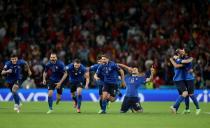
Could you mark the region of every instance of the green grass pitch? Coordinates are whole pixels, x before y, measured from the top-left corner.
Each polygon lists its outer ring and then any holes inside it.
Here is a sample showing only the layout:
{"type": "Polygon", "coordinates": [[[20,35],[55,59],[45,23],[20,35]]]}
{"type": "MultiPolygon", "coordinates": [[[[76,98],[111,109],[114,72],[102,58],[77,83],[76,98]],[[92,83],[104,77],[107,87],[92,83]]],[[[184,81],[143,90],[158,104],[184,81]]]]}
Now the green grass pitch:
{"type": "MultiPolygon", "coordinates": [[[[209,103],[200,103],[202,110],[201,114],[197,116],[195,114],[195,106],[191,103],[190,105],[191,109],[191,113],[186,115],[178,114],[171,114],[169,108],[172,102],[145,102],[141,104],[144,108],[144,113],[133,113],[129,112],[125,114],[118,113],[121,103],[112,103],[106,114],[104,115],[97,114],[99,107],[98,103],[90,102],[86,102],[82,103],[82,113],[76,113],[76,110],[72,106],[72,102],[62,102],[58,105],[54,105],[54,112],[51,114],[46,114],[48,107],[47,102],[32,102],[24,103],[19,114],[15,113],[13,109],[13,102],[0,102],[0,128],[68,128],[129,128],[196,128],[200,127],[205,128],[209,128],[210,124],[210,114],[207,113],[210,112],[210,107],[209,103]]],[[[184,105],[182,104],[180,109],[180,113],[184,109],[184,105]]]]}

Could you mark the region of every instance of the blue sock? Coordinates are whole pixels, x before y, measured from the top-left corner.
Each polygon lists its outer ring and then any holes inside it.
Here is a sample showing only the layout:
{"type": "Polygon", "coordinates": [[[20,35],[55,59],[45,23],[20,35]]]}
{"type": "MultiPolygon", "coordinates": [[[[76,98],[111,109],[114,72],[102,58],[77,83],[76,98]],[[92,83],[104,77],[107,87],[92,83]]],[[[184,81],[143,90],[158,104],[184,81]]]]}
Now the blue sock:
{"type": "Polygon", "coordinates": [[[78,95],[77,98],[77,107],[79,110],[81,106],[82,96],[82,95],[78,95]]]}
{"type": "Polygon", "coordinates": [[[19,96],[17,92],[13,92],[13,97],[16,105],[17,103],[19,105],[20,104],[20,100],[19,96]]]}
{"type": "Polygon", "coordinates": [[[185,102],[186,108],[184,109],[188,110],[189,108],[189,96],[185,97],[185,102]]]}
{"type": "Polygon", "coordinates": [[[99,102],[101,110],[102,110],[102,99],[100,99],[99,102]]]}
{"type": "Polygon", "coordinates": [[[196,109],[200,109],[198,102],[195,96],[193,95],[190,96],[190,97],[195,105],[196,107],[196,109]]]}
{"type": "Polygon", "coordinates": [[[175,107],[178,112],[178,109],[180,105],[180,104],[184,99],[184,97],[183,96],[179,96],[174,105],[173,104],[174,109],[175,107]]]}
{"type": "Polygon", "coordinates": [[[107,100],[102,100],[102,109],[105,113],[106,112],[107,100]]]}
{"type": "Polygon", "coordinates": [[[52,110],[53,101],[53,97],[51,96],[50,98],[48,95],[48,101],[49,109],[52,110]]]}

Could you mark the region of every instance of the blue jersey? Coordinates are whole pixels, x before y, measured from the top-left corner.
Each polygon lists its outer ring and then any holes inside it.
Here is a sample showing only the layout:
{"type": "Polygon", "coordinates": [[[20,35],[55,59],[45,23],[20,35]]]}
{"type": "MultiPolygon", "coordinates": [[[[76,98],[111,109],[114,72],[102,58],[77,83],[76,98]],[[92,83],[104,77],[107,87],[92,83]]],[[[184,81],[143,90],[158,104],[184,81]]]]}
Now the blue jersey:
{"type": "Polygon", "coordinates": [[[119,77],[119,73],[118,73],[120,69],[118,65],[115,63],[111,61],[110,61],[106,64],[101,64],[98,68],[96,72],[96,73],[98,76],[101,75],[104,77],[103,80],[105,84],[112,84],[117,85],[119,80],[118,75],[119,77]]]}
{"type": "Polygon", "coordinates": [[[96,72],[98,68],[100,65],[101,64],[95,64],[91,66],[90,67],[89,71],[92,72],[96,72]]]}
{"type": "Polygon", "coordinates": [[[50,61],[46,64],[45,69],[44,71],[46,72],[50,72],[49,76],[49,80],[54,83],[56,83],[60,81],[65,71],[65,66],[63,61],[57,60],[55,64],[51,63],[50,61]]]}
{"type": "MultiPolygon", "coordinates": [[[[102,74],[98,74],[98,78],[99,76],[100,80],[96,81],[96,86],[100,86],[103,85],[103,75],[102,74]]],[[[91,66],[90,67],[89,71],[92,72],[96,72],[98,68],[101,64],[95,64],[91,66]]]]}
{"type": "MultiPolygon", "coordinates": [[[[173,81],[180,81],[184,80],[184,67],[180,67],[182,68],[174,68],[174,74],[173,81]]],[[[176,59],[176,63],[178,64],[181,64],[182,59],[176,59]]]]}
{"type": "Polygon", "coordinates": [[[85,80],[85,77],[84,76],[86,72],[86,67],[81,64],[79,68],[77,69],[74,68],[74,64],[72,63],[66,66],[66,71],[67,71],[69,75],[69,79],[70,83],[77,84],[77,83],[81,83],[82,81],[82,84],[85,80]]]}
{"type": "Polygon", "coordinates": [[[22,59],[19,59],[16,64],[12,64],[12,62],[10,61],[8,61],[5,63],[4,70],[8,70],[11,69],[12,71],[12,73],[7,74],[6,77],[6,82],[9,83],[13,83],[17,81],[17,80],[21,80],[22,78],[22,73],[21,75],[22,71],[22,66],[26,64],[26,61],[22,59]]]}
{"type": "Polygon", "coordinates": [[[195,79],[193,75],[192,70],[193,66],[191,61],[190,63],[185,64],[184,67],[184,76],[185,74],[184,79],[187,80],[194,80],[195,79]]]}
{"type": "Polygon", "coordinates": [[[146,80],[146,76],[136,76],[128,75],[130,76],[126,76],[125,79],[126,87],[126,91],[125,96],[128,97],[138,97],[138,91],[139,87],[145,84],[146,80]]]}

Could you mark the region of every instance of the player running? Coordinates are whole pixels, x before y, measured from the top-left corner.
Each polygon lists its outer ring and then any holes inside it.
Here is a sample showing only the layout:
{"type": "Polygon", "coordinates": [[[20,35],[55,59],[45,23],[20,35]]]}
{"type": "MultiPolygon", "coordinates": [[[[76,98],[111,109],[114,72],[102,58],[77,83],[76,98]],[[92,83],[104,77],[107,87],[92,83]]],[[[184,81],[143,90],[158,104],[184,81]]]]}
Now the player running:
{"type": "Polygon", "coordinates": [[[21,59],[18,59],[18,56],[16,54],[12,54],[10,57],[10,61],[8,61],[6,62],[2,71],[1,74],[5,76],[6,84],[5,84],[10,90],[12,92],[15,104],[14,106],[14,110],[18,113],[20,112],[20,99],[19,97],[18,92],[17,92],[21,85],[20,81],[21,79],[21,73],[23,69],[20,67],[26,67],[29,77],[32,74],[28,64],[25,60],[21,59]]]}
{"type": "Polygon", "coordinates": [[[124,99],[122,103],[120,112],[122,113],[126,113],[130,108],[132,111],[133,112],[143,112],[143,109],[141,105],[139,100],[138,91],[139,87],[145,84],[145,82],[148,82],[152,80],[154,75],[155,70],[154,69],[152,66],[150,70],[151,72],[151,74],[149,78],[147,78],[145,73],[139,72],[140,70],[138,68],[134,67],[129,67],[123,64],[118,64],[120,67],[128,71],[131,75],[126,76],[125,79],[126,87],[126,91],[124,99]]]}
{"type": "Polygon", "coordinates": [[[58,104],[61,99],[62,91],[62,85],[60,84],[59,83],[64,74],[65,70],[65,66],[63,61],[57,59],[57,57],[56,53],[51,53],[50,56],[50,61],[45,65],[45,69],[43,73],[43,84],[48,86],[48,101],[49,111],[48,109],[47,114],[49,114],[53,112],[53,92],[55,88],[57,90],[57,94],[56,98],[57,98],[56,104],[58,104]],[[48,81],[47,79],[48,77],[48,81]]]}
{"type": "Polygon", "coordinates": [[[102,55],[101,58],[103,64],[99,66],[94,76],[95,80],[97,81],[101,79],[99,76],[102,75],[104,83],[102,91],[102,112],[101,110],[100,114],[105,114],[106,112],[107,102],[108,100],[112,102],[116,100],[115,96],[116,94],[116,90],[118,87],[118,80],[119,72],[122,80],[122,84],[124,87],[125,83],[124,78],[124,73],[122,69],[120,69],[120,68],[117,64],[112,61],[110,61],[108,56],[106,55],[102,55]]]}
{"type": "MultiPolygon", "coordinates": [[[[100,113],[102,109],[102,90],[104,82],[103,81],[103,75],[99,74],[98,77],[101,79],[97,81],[95,81],[96,86],[98,86],[99,90],[98,94],[99,92],[99,103],[101,110],[98,112],[100,113]]],[[[103,64],[101,60],[101,56],[98,56],[97,59],[97,64],[95,64],[87,68],[88,71],[91,72],[96,72],[98,68],[101,64],[103,64]]]]}
{"type": "Polygon", "coordinates": [[[90,79],[89,77],[89,73],[84,65],[82,65],[80,60],[79,59],[75,59],[74,62],[66,66],[66,71],[67,71],[60,82],[58,83],[63,83],[63,82],[67,76],[68,75],[69,75],[69,79],[70,87],[72,98],[74,102],[74,107],[78,108],[77,109],[77,113],[79,113],[81,112],[80,107],[81,109],[82,95],[82,90],[84,86],[84,82],[85,83],[85,87],[87,90],[89,83],[90,79]]]}

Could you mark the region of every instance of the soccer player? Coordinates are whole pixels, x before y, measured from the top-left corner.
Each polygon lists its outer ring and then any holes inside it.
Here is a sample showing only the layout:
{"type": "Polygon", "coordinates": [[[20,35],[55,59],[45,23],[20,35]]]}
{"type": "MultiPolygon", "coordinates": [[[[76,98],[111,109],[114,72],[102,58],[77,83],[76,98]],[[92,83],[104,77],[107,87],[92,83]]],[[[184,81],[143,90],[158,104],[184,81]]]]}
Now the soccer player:
{"type": "Polygon", "coordinates": [[[43,74],[43,84],[48,86],[48,99],[49,111],[48,109],[47,114],[49,114],[53,112],[53,92],[56,88],[57,91],[57,95],[56,97],[57,99],[56,104],[58,104],[61,99],[62,91],[62,84],[59,83],[63,76],[65,72],[65,66],[63,61],[57,59],[57,57],[56,53],[51,53],[50,56],[50,60],[45,66],[45,68],[43,74]],[[48,81],[47,79],[48,76],[48,81]]]}
{"type": "Polygon", "coordinates": [[[141,105],[139,100],[138,91],[139,87],[145,84],[145,82],[148,82],[152,80],[153,79],[154,71],[155,71],[153,67],[151,67],[150,72],[151,70],[151,74],[149,78],[147,78],[145,73],[141,72],[139,72],[140,70],[138,68],[134,67],[129,67],[125,65],[121,64],[118,64],[120,67],[128,71],[131,75],[129,75],[125,77],[126,91],[125,96],[123,102],[121,106],[121,110],[119,111],[122,113],[126,113],[130,108],[132,111],[133,112],[143,112],[143,109],[141,105]]]}
{"type": "Polygon", "coordinates": [[[124,77],[124,73],[122,69],[120,69],[120,68],[117,64],[112,61],[110,61],[108,56],[106,55],[102,55],[101,58],[103,64],[99,66],[94,76],[94,77],[96,81],[100,80],[99,74],[103,75],[103,79],[104,83],[102,93],[102,112],[101,110],[100,114],[105,114],[106,112],[107,102],[108,100],[112,102],[116,100],[115,96],[116,90],[116,89],[118,86],[118,80],[119,72],[122,80],[122,86],[126,85],[125,84],[124,77]]]}
{"type": "Polygon", "coordinates": [[[81,112],[80,107],[81,109],[82,94],[82,90],[84,86],[84,82],[85,83],[85,87],[87,90],[89,83],[89,73],[84,65],[82,65],[80,60],[79,59],[75,59],[74,62],[66,66],[66,71],[67,71],[60,82],[61,84],[64,81],[67,76],[68,75],[69,75],[69,79],[70,87],[72,98],[74,102],[74,107],[78,108],[77,109],[77,113],[79,113],[81,112]]]}
{"type": "Polygon", "coordinates": [[[181,62],[181,64],[176,64],[174,60],[172,60],[172,64],[177,67],[183,67],[184,73],[184,81],[186,85],[188,93],[188,95],[185,99],[185,103],[186,107],[184,111],[183,112],[184,114],[189,113],[190,113],[189,104],[189,97],[191,98],[196,107],[196,115],[200,114],[201,109],[200,108],[197,100],[195,96],[194,95],[194,79],[195,79],[193,75],[192,62],[192,58],[188,56],[187,55],[187,54],[183,48],[183,50],[179,49],[178,51],[180,56],[181,62]],[[190,61],[185,61],[188,60],[190,61]],[[184,62],[186,63],[183,63],[184,62]]]}
{"type": "Polygon", "coordinates": [[[192,58],[190,58],[186,60],[184,60],[180,59],[181,55],[178,51],[177,49],[177,55],[176,55],[172,58],[170,58],[170,60],[172,64],[174,67],[174,75],[173,80],[176,86],[180,96],[177,99],[174,105],[170,107],[171,111],[175,114],[176,114],[179,108],[181,102],[188,96],[188,92],[187,87],[184,80],[185,80],[184,67],[180,66],[182,65],[177,65],[175,64],[188,63],[192,61],[192,58]]]}
{"type": "MultiPolygon", "coordinates": [[[[102,90],[104,82],[103,81],[103,75],[100,74],[98,75],[100,79],[101,80],[95,81],[96,86],[98,86],[99,90],[99,103],[101,110],[98,112],[100,113],[102,109],[102,90]]],[[[95,64],[87,68],[88,71],[91,72],[96,72],[98,68],[101,64],[103,64],[101,60],[101,56],[98,56],[97,59],[97,64],[95,64]]]]}
{"type": "Polygon", "coordinates": [[[29,77],[32,74],[28,64],[25,60],[21,59],[18,59],[18,56],[16,54],[12,54],[10,58],[10,59],[11,60],[6,62],[2,71],[1,74],[5,76],[6,81],[6,85],[10,90],[12,92],[15,104],[14,106],[14,110],[18,113],[20,112],[20,99],[18,93],[19,92],[17,92],[21,85],[20,81],[21,77],[21,73],[23,69],[21,69],[21,67],[25,67],[26,66],[29,77]]]}

